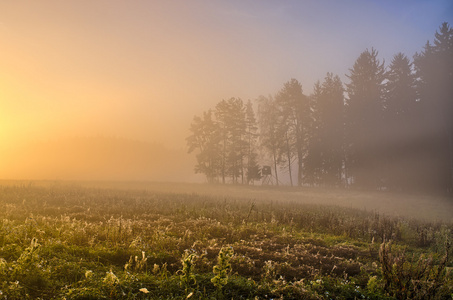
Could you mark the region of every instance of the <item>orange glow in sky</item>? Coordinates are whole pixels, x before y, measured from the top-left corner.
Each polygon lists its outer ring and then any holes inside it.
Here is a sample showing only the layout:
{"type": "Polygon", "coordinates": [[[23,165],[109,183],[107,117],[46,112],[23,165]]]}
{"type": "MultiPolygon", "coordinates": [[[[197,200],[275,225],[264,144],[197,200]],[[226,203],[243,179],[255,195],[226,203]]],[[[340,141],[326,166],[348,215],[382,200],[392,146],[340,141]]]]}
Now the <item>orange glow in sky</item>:
{"type": "MultiPolygon", "coordinates": [[[[11,159],[18,150],[37,142],[79,137],[116,137],[158,144],[185,153],[185,140],[192,117],[212,107],[220,100],[232,97],[255,100],[260,94],[267,95],[277,92],[283,83],[292,78],[297,78],[303,85],[304,92],[308,94],[314,83],[328,72],[333,72],[343,77],[361,51],[374,46],[387,61],[397,52],[404,52],[410,57],[422,48],[443,21],[452,22],[452,1],[403,1],[399,2],[350,0],[345,2],[333,1],[120,1],[116,0],[92,1],[10,1],[0,2],[0,155],[0,179],[12,177],[31,178],[33,174],[20,174],[11,159]]],[[[43,160],[28,153],[26,161],[43,160]]],[[[41,177],[51,177],[50,173],[41,177]]]]}

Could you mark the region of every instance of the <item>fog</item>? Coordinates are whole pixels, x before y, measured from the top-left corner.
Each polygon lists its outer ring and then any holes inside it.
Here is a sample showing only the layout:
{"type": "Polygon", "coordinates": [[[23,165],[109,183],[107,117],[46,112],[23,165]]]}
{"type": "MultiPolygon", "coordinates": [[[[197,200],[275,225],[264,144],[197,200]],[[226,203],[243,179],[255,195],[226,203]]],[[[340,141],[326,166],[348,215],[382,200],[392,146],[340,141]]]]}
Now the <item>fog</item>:
{"type": "Polygon", "coordinates": [[[315,81],[323,79],[327,72],[336,73],[346,84],[348,71],[361,52],[373,47],[379,51],[379,57],[389,63],[396,52],[403,52],[409,57],[422,50],[427,40],[431,40],[443,21],[453,24],[452,1],[368,1],[352,0],[340,3],[336,1],[133,1],[44,1],[1,1],[0,6],[0,39],[2,47],[0,58],[0,179],[101,180],[206,181],[203,176],[194,174],[195,154],[187,154],[186,140],[193,117],[213,107],[224,98],[239,97],[245,101],[277,93],[289,78],[297,78],[302,84],[304,94],[311,95],[315,81]]]}
{"type": "Polygon", "coordinates": [[[39,179],[52,180],[69,180],[118,181],[197,182],[201,180],[193,171],[194,159],[183,150],[170,150],[160,145],[119,138],[108,138],[99,136],[88,138],[70,138],[39,142],[30,142],[14,149],[14,153],[5,152],[3,156],[5,160],[3,167],[4,172],[14,179],[29,180],[39,179]]]}

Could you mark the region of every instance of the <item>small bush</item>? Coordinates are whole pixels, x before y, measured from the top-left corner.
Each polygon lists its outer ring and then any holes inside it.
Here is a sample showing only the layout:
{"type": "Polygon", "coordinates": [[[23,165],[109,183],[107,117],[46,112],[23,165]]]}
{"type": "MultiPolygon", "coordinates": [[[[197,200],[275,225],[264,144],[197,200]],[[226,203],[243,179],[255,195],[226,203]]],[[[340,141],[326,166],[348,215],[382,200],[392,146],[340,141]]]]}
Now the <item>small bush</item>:
{"type": "Polygon", "coordinates": [[[435,299],[440,298],[440,295],[444,295],[452,292],[453,281],[450,272],[446,269],[448,258],[448,248],[446,253],[436,264],[436,260],[432,255],[426,256],[422,254],[417,259],[414,254],[410,259],[406,254],[406,250],[393,251],[391,242],[385,243],[381,244],[379,255],[385,291],[398,299],[435,299]]]}

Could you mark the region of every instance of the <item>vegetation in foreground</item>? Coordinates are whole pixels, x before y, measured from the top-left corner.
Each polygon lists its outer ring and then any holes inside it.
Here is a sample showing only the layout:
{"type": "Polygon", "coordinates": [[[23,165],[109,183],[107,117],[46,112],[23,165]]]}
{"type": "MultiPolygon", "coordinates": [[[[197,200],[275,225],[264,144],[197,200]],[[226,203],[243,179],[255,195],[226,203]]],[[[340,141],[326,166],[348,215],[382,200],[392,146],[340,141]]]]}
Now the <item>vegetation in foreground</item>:
{"type": "Polygon", "coordinates": [[[292,201],[258,200],[184,194],[159,193],[134,190],[125,191],[75,187],[44,187],[6,186],[0,188],[0,298],[7,299],[272,299],[451,299],[453,291],[452,252],[450,244],[453,236],[453,223],[427,222],[386,216],[378,213],[338,207],[303,204],[292,201]]]}

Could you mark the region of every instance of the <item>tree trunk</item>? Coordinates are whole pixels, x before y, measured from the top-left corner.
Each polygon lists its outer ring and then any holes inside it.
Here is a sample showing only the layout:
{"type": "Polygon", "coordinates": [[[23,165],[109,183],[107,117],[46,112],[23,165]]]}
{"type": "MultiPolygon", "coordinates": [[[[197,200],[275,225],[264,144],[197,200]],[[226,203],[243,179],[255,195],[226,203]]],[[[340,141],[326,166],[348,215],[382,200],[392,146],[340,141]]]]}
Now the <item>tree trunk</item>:
{"type": "Polygon", "coordinates": [[[279,186],[279,183],[277,171],[277,162],[275,150],[273,154],[274,162],[275,177],[276,179],[276,185],[279,186]]]}
{"type": "Polygon", "coordinates": [[[288,133],[286,131],[286,138],[287,150],[288,168],[289,173],[290,181],[291,186],[293,186],[292,172],[291,165],[291,155],[289,143],[288,137],[288,133]]]}

